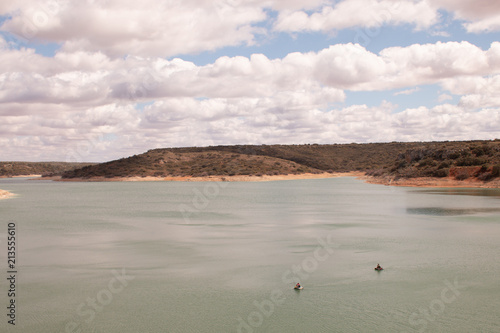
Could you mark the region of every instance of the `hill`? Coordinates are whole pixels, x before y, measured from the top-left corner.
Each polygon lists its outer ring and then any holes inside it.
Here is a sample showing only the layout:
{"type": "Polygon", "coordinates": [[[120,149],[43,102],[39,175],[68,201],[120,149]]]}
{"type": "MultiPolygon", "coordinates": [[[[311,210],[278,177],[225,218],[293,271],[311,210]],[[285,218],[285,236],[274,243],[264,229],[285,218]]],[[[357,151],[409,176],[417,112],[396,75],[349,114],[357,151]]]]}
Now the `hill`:
{"type": "Polygon", "coordinates": [[[499,176],[500,158],[500,140],[490,141],[434,142],[348,144],[318,145],[243,145],[154,149],[142,154],[100,164],[88,166],[63,173],[62,177],[66,179],[86,179],[98,177],[108,178],[125,177],[197,177],[247,175],[252,176],[312,173],[362,171],[373,177],[388,179],[402,179],[422,177],[452,177],[458,180],[469,178],[476,178],[482,181],[487,181],[499,176]]]}
{"type": "Polygon", "coordinates": [[[233,153],[229,151],[210,150],[202,151],[179,151],[173,150],[153,150],[146,153],[93,166],[89,166],[64,173],[62,178],[82,178],[86,179],[96,177],[112,178],[117,177],[179,177],[190,176],[194,177],[248,175],[254,176],[305,173],[319,173],[323,171],[288,160],[266,156],[233,153]]]}
{"type": "Polygon", "coordinates": [[[493,141],[444,142],[436,143],[424,143],[421,147],[409,149],[403,153],[398,155],[393,163],[380,169],[370,171],[366,174],[377,177],[388,177],[394,180],[426,177],[441,178],[451,178],[458,180],[475,179],[479,181],[487,181],[500,176],[500,140],[493,141]]]}
{"type": "Polygon", "coordinates": [[[388,160],[392,161],[409,147],[419,145],[410,143],[376,143],[372,144],[300,145],[245,145],[175,148],[154,149],[142,154],[76,170],[63,173],[63,179],[102,177],[108,178],[121,177],[147,177],[190,176],[194,177],[215,176],[251,175],[255,176],[264,175],[278,175],[333,172],[364,171],[386,166],[388,160]]]}
{"type": "Polygon", "coordinates": [[[91,165],[90,163],[77,163],[55,162],[0,162],[0,177],[28,176],[29,175],[45,175],[60,174],[66,171],[73,170],[84,166],[91,165]]]}

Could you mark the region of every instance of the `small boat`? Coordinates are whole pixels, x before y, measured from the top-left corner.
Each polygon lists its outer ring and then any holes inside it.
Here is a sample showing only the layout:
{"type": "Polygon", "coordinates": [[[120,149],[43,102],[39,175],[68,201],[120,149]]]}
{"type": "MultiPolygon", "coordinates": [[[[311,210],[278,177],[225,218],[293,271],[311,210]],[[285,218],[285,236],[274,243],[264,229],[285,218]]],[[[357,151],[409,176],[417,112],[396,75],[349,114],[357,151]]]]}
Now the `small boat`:
{"type": "Polygon", "coordinates": [[[375,267],[374,270],[378,271],[382,271],[384,269],[381,267],[375,267]]]}
{"type": "Polygon", "coordinates": [[[303,288],[303,286],[298,287],[296,286],[293,288],[296,290],[302,290],[303,288]]]}

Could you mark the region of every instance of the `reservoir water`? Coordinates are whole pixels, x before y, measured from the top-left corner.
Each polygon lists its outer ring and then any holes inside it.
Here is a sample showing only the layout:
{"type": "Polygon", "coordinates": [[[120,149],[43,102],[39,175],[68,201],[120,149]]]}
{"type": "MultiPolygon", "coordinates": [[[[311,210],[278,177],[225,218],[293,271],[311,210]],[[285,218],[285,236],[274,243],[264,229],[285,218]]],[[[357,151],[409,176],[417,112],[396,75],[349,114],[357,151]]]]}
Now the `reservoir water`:
{"type": "Polygon", "coordinates": [[[500,332],[500,191],[495,189],[433,189],[394,187],[367,184],[353,178],[259,182],[204,183],[186,182],[133,182],[73,183],[18,179],[0,179],[0,188],[15,193],[15,198],[0,201],[0,268],[8,279],[7,239],[9,223],[15,223],[16,235],[15,326],[8,323],[9,281],[3,277],[0,289],[3,311],[0,332],[378,332],[500,332]],[[300,292],[292,289],[297,281],[305,287],[300,292]],[[380,272],[373,270],[378,262],[385,269],[380,272]]]}

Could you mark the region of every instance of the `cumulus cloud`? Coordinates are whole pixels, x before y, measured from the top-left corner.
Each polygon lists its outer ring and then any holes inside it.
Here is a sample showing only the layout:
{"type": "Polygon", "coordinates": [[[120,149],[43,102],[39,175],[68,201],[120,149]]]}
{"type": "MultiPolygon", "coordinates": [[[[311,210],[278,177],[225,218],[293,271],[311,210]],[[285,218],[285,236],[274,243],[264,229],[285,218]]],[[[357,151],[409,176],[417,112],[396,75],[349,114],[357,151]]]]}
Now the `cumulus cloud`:
{"type": "Polygon", "coordinates": [[[324,32],[337,31],[348,28],[377,28],[384,25],[396,25],[409,24],[420,30],[428,28],[439,23],[441,18],[439,11],[444,10],[450,12],[456,20],[462,21],[465,28],[470,32],[476,33],[500,30],[500,2],[487,0],[439,0],[433,1],[423,0],[419,1],[367,0],[345,0],[324,5],[314,10],[281,10],[273,29],[278,31],[291,32],[319,31],[324,32]]]}
{"type": "Polygon", "coordinates": [[[487,0],[436,0],[434,3],[442,8],[447,10],[453,13],[456,19],[465,21],[464,25],[468,32],[476,33],[500,30],[500,2],[487,0]]]}
{"type": "Polygon", "coordinates": [[[405,23],[413,24],[417,29],[421,29],[429,27],[437,22],[438,18],[438,12],[425,0],[416,2],[412,1],[368,0],[346,0],[337,3],[333,6],[324,6],[320,10],[310,14],[304,11],[285,11],[281,12],[274,27],[277,31],[287,31],[291,32],[306,31],[321,31],[325,32],[357,27],[379,27],[385,24],[397,25],[405,23]]]}
{"type": "Polygon", "coordinates": [[[393,122],[392,126],[397,129],[397,137],[404,141],[416,141],[423,140],[427,141],[480,139],[486,137],[496,136],[499,134],[498,125],[500,122],[500,109],[485,109],[478,111],[467,110],[461,107],[448,104],[443,104],[430,109],[425,107],[421,107],[416,109],[408,109],[393,116],[393,122]]]}
{"type": "Polygon", "coordinates": [[[169,57],[215,50],[230,46],[253,45],[260,39],[274,31],[291,33],[313,31],[328,33],[350,28],[367,28],[376,29],[385,25],[412,25],[418,30],[426,29],[441,23],[440,9],[452,13],[455,20],[462,21],[468,32],[496,31],[500,29],[500,7],[496,1],[482,0],[438,0],[433,2],[426,0],[347,0],[339,1],[317,0],[217,0],[213,1],[197,0],[176,1],[160,0],[108,0],[104,1],[86,0],[78,1],[56,0],[12,0],[0,4],[0,12],[5,18],[0,30],[8,32],[24,41],[38,41],[58,43],[63,51],[70,53],[80,52],[103,53],[116,59],[127,54],[148,57],[169,57]]]}
{"type": "Polygon", "coordinates": [[[140,1],[120,0],[95,1],[91,0],[75,1],[49,0],[51,1],[17,1],[15,6],[5,7],[4,11],[11,9],[12,18],[3,24],[2,29],[13,33],[22,38],[29,40],[34,38],[63,44],[63,50],[68,52],[81,51],[100,51],[113,56],[128,54],[155,56],[168,56],[212,50],[222,47],[253,43],[255,36],[260,30],[253,25],[266,19],[266,14],[262,7],[238,1],[213,1],[189,0],[180,2],[149,0],[140,1]]]}
{"type": "Polygon", "coordinates": [[[456,95],[461,95],[459,103],[462,107],[470,109],[475,109],[492,107],[496,107],[500,106],[500,96],[497,94],[500,89],[500,75],[490,75],[486,76],[469,76],[465,77],[461,76],[444,80],[441,85],[445,89],[456,95]]]}
{"type": "Polygon", "coordinates": [[[492,44],[489,50],[485,51],[474,45],[467,42],[453,42],[443,43],[439,42],[435,44],[416,44],[405,47],[392,47],[384,49],[377,55],[356,44],[338,44],[313,54],[296,55],[295,59],[304,58],[302,62],[313,64],[314,77],[322,83],[334,87],[353,90],[384,90],[417,86],[423,84],[438,83],[448,78],[467,76],[486,75],[500,72],[500,54],[498,50],[500,43],[496,42],[492,44]]]}
{"type": "Polygon", "coordinates": [[[180,59],[147,58],[132,56],[120,59],[112,59],[100,53],[78,52],[74,53],[60,52],[52,58],[43,57],[28,50],[0,50],[0,67],[4,71],[0,75],[0,101],[6,103],[58,103],[100,105],[122,101],[126,103],[176,97],[209,98],[274,98],[290,109],[296,104],[316,108],[329,103],[342,102],[345,98],[344,89],[362,91],[384,90],[413,87],[423,84],[442,83],[448,91],[458,89],[446,79],[469,78],[500,73],[500,43],[494,43],[485,51],[467,42],[438,43],[434,44],[417,44],[406,47],[392,47],[375,54],[356,44],[337,44],[318,52],[292,53],[281,59],[270,59],[262,54],[255,54],[250,57],[221,57],[213,63],[202,66],[180,59]]]}
{"type": "Polygon", "coordinates": [[[52,57],[44,57],[27,48],[15,49],[0,46],[0,128],[3,159],[38,159],[95,161],[126,156],[157,147],[252,143],[311,143],[472,139],[499,136],[499,101],[496,93],[500,87],[500,43],[494,42],[486,51],[468,42],[439,42],[432,44],[416,44],[405,47],[390,47],[375,53],[360,45],[350,43],[333,45],[316,52],[293,52],[282,58],[272,59],[263,54],[217,58],[214,62],[202,66],[179,58],[168,60],[161,57],[133,55],[118,57],[102,52],[60,50],[52,57]],[[398,108],[387,101],[376,106],[365,106],[362,101],[346,101],[346,91],[389,91],[400,88],[402,93],[411,93],[421,84],[439,84],[443,93],[460,96],[459,105],[444,104],[433,107],[423,107],[396,112],[398,108]],[[33,151],[44,151],[38,157],[33,151]]]}
{"type": "Polygon", "coordinates": [[[335,108],[324,111],[316,109],[289,111],[277,108],[269,108],[274,103],[252,99],[238,100],[232,99],[200,100],[189,98],[177,98],[155,103],[141,113],[129,106],[109,105],[80,112],[76,115],[44,118],[33,115],[21,117],[6,117],[0,128],[3,146],[2,157],[6,159],[21,158],[51,159],[75,161],[96,161],[121,157],[142,152],[155,147],[232,144],[312,143],[394,141],[451,140],[480,139],[499,136],[500,108],[469,110],[460,106],[445,104],[431,108],[421,107],[396,113],[393,105],[385,102],[379,106],[354,105],[343,108],[335,108]]]}

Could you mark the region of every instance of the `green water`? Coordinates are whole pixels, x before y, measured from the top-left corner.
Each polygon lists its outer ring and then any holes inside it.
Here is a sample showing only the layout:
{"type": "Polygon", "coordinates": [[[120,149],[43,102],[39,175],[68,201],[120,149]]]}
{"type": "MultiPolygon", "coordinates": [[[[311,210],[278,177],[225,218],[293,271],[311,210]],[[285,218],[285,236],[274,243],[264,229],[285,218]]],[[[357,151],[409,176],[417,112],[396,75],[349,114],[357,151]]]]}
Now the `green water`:
{"type": "Polygon", "coordinates": [[[500,282],[500,190],[400,188],[366,184],[353,178],[328,179],[250,183],[184,183],[178,182],[68,183],[8,179],[0,181],[0,188],[15,193],[18,197],[0,201],[0,268],[7,277],[7,231],[9,221],[16,223],[17,250],[16,303],[16,326],[7,323],[8,281],[3,278],[0,287],[3,313],[0,328],[2,332],[473,332],[500,332],[500,282]],[[297,281],[305,287],[300,292],[291,289],[297,281]],[[373,269],[378,262],[385,268],[381,273],[373,269]]]}

